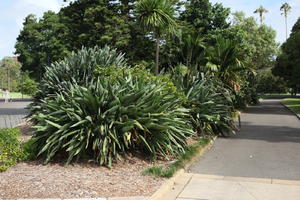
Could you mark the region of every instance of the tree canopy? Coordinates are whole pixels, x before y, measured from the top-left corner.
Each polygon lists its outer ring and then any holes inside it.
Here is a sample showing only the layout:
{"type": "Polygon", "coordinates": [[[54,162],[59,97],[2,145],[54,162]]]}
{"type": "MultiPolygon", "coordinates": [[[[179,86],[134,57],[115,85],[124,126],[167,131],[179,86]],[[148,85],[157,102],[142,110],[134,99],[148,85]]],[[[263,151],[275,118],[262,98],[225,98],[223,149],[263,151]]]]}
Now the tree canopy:
{"type": "Polygon", "coordinates": [[[294,92],[297,92],[297,88],[300,88],[300,19],[299,17],[297,21],[295,24],[292,29],[292,32],[290,36],[287,40],[281,47],[281,54],[277,57],[276,64],[275,69],[274,67],[273,72],[274,74],[283,78],[287,81],[289,86],[294,89],[294,92]]]}

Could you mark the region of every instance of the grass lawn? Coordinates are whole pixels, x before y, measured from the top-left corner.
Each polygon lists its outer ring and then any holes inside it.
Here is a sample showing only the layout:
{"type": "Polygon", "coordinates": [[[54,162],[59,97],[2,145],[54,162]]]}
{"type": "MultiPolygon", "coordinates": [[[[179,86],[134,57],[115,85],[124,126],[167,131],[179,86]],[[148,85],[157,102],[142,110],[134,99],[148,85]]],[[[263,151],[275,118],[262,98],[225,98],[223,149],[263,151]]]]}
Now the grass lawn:
{"type": "Polygon", "coordinates": [[[282,99],[292,97],[291,94],[287,93],[283,94],[285,93],[271,93],[269,94],[262,94],[260,97],[260,98],[265,99],[282,99]]]}
{"type": "Polygon", "coordinates": [[[287,106],[289,109],[295,113],[300,117],[300,98],[286,98],[283,100],[283,104],[287,106]]]}
{"type": "MultiPolygon", "coordinates": [[[[22,98],[22,94],[18,92],[10,92],[10,95],[12,99],[17,98],[22,98]]],[[[23,95],[23,98],[33,98],[31,96],[27,95],[23,95]]],[[[0,93],[0,99],[5,97],[0,93]]]]}

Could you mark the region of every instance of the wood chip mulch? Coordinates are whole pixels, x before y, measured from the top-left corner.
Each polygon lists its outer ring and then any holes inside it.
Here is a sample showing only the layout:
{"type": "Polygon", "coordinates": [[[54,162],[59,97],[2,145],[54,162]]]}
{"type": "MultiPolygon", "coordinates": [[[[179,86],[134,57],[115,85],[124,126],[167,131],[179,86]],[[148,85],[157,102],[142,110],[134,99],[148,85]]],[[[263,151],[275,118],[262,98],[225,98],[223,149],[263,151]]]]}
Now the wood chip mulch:
{"type": "MultiPolygon", "coordinates": [[[[44,165],[39,161],[22,162],[4,172],[0,173],[0,199],[5,200],[23,198],[85,198],[108,197],[150,196],[166,181],[166,179],[147,176],[142,175],[142,171],[153,165],[149,161],[136,157],[132,156],[124,160],[114,164],[111,169],[93,164],[87,163],[80,163],[65,166],[63,163],[53,163],[44,165]]],[[[22,129],[23,134],[20,140],[25,141],[31,137],[29,124],[23,124],[18,127],[22,129]]]]}
{"type": "Polygon", "coordinates": [[[113,168],[111,169],[90,164],[76,164],[66,166],[62,164],[53,164],[43,165],[37,161],[33,162],[22,162],[4,172],[0,173],[0,199],[35,198],[84,198],[107,197],[111,197],[146,196],[151,196],[163,183],[165,179],[141,175],[141,172],[148,167],[150,167],[151,164],[137,158],[131,158],[130,161],[115,164],[113,168]]]}

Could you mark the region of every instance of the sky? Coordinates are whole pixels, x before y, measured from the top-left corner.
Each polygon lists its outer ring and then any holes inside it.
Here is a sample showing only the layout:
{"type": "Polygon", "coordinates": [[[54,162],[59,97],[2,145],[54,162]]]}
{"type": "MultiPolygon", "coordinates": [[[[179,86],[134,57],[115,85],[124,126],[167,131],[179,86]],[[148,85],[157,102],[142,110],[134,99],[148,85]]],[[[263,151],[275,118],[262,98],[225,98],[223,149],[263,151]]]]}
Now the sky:
{"type": "MultiPolygon", "coordinates": [[[[14,55],[16,39],[20,32],[24,18],[29,14],[34,14],[41,18],[43,12],[50,10],[58,12],[61,7],[65,5],[62,0],[0,0],[0,10],[1,8],[0,17],[0,59],[6,56],[10,56],[14,55]]],[[[253,14],[253,11],[261,5],[269,11],[265,16],[265,24],[273,27],[277,32],[277,41],[281,43],[285,41],[285,29],[284,18],[281,14],[280,9],[281,5],[285,2],[289,3],[292,7],[291,13],[289,14],[288,25],[288,30],[290,31],[292,27],[300,16],[300,0],[211,0],[211,2],[216,3],[222,3],[226,7],[230,7],[232,12],[239,11],[244,11],[247,16],[254,16],[258,19],[257,15],[253,14]]]]}

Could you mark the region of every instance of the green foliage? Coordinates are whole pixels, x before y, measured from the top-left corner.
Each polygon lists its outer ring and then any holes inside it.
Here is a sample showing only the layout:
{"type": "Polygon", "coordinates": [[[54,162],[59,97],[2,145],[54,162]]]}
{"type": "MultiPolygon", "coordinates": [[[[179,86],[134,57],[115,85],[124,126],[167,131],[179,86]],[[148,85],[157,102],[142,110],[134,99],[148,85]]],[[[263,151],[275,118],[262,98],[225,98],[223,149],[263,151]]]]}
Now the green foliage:
{"type": "Polygon", "coordinates": [[[240,59],[240,56],[238,50],[238,44],[237,42],[222,38],[223,37],[217,37],[216,42],[216,46],[214,47],[210,47],[207,51],[207,62],[206,66],[211,72],[214,75],[225,84],[230,87],[234,88],[234,86],[239,84],[240,72],[244,71],[248,70],[247,69],[244,64],[240,59]]]}
{"type": "Polygon", "coordinates": [[[11,91],[17,91],[18,85],[18,80],[20,76],[20,73],[21,65],[16,58],[17,57],[4,57],[0,62],[0,87],[1,89],[5,88],[11,91]]]}
{"type": "Polygon", "coordinates": [[[10,167],[14,165],[18,162],[26,159],[28,155],[23,149],[19,141],[18,142],[18,138],[20,134],[20,130],[16,128],[12,128],[14,129],[0,129],[0,172],[6,170],[10,167]]]}
{"type": "Polygon", "coordinates": [[[228,8],[224,8],[221,3],[220,5],[219,3],[212,5],[212,3],[208,0],[189,0],[186,4],[186,9],[182,12],[181,17],[180,15],[181,20],[185,21],[192,25],[195,29],[199,31],[199,33],[206,34],[212,30],[228,28],[229,27],[229,23],[227,21],[227,17],[228,19],[230,13],[230,9],[228,8]]]}
{"type": "Polygon", "coordinates": [[[265,69],[267,70],[261,70],[259,71],[257,77],[256,75],[257,83],[257,92],[260,93],[284,93],[288,92],[288,88],[286,82],[281,78],[273,75],[270,69],[265,69]]]}
{"type": "Polygon", "coordinates": [[[232,114],[233,110],[233,104],[231,94],[229,89],[225,89],[223,83],[217,80],[212,79],[208,74],[204,78],[204,74],[195,74],[195,71],[188,69],[186,69],[182,65],[176,68],[178,69],[173,71],[172,77],[175,84],[186,96],[185,107],[190,110],[190,119],[193,125],[194,129],[199,134],[212,134],[226,136],[233,134],[236,128],[233,122],[232,114]]]}
{"type": "Polygon", "coordinates": [[[281,47],[282,53],[277,57],[275,69],[274,67],[273,71],[274,75],[281,77],[285,80],[290,88],[293,88],[293,93],[297,93],[297,89],[299,92],[300,84],[300,17],[292,29],[292,32],[290,36],[287,40],[281,47]]]}
{"type": "Polygon", "coordinates": [[[177,160],[168,166],[166,167],[160,166],[154,166],[147,169],[143,172],[143,174],[148,175],[152,175],[156,177],[160,177],[169,178],[173,176],[179,169],[184,168],[186,164],[192,160],[192,158],[196,156],[202,148],[204,148],[210,141],[210,139],[206,138],[202,138],[195,144],[187,147],[185,153],[182,153],[177,160]]]}
{"type": "Polygon", "coordinates": [[[31,77],[37,80],[40,80],[44,71],[44,66],[53,62],[61,59],[69,53],[68,49],[65,42],[66,36],[66,29],[65,25],[61,23],[58,15],[53,12],[49,11],[44,13],[43,17],[39,20],[33,15],[29,15],[25,18],[25,22],[23,24],[23,28],[18,37],[17,42],[15,46],[18,55],[18,59],[22,64],[22,70],[31,72],[31,77]]]}
{"type": "Polygon", "coordinates": [[[112,49],[108,46],[101,48],[97,46],[91,48],[83,48],[79,51],[77,53],[73,52],[62,61],[53,63],[45,68],[46,72],[41,83],[38,95],[42,97],[48,96],[54,94],[59,91],[64,91],[65,85],[71,82],[76,83],[80,85],[89,85],[90,81],[94,79],[94,72],[98,67],[121,66],[126,66],[126,61],[123,54],[119,53],[114,49],[112,49]]]}
{"type": "Polygon", "coordinates": [[[19,79],[19,84],[18,91],[22,93],[23,94],[32,96],[36,94],[38,89],[37,87],[38,87],[37,83],[32,79],[29,77],[29,73],[28,72],[24,72],[26,73],[23,73],[19,79]]]}
{"type": "Polygon", "coordinates": [[[157,155],[165,157],[178,154],[185,151],[186,137],[194,135],[187,120],[188,110],[182,107],[182,99],[178,95],[174,86],[166,77],[161,76],[157,77],[148,72],[138,68],[130,69],[115,66],[112,64],[120,64],[125,60],[113,51],[104,55],[101,53],[108,52],[107,48],[101,49],[95,48],[93,49],[84,49],[60,62],[55,64],[48,68],[42,83],[46,88],[50,88],[54,81],[60,81],[60,89],[38,100],[31,108],[31,116],[35,123],[35,143],[40,155],[44,158],[46,163],[52,160],[57,154],[62,153],[68,155],[67,163],[86,157],[93,159],[96,163],[111,166],[113,160],[132,150],[139,150],[148,154],[155,159],[157,155]],[[112,67],[104,65],[103,60],[110,60],[112,67]],[[109,59],[112,55],[116,55],[113,62],[109,59]]]}
{"type": "Polygon", "coordinates": [[[163,39],[163,34],[174,34],[176,31],[177,24],[174,18],[174,6],[172,1],[168,0],[140,0],[136,7],[137,17],[138,22],[140,25],[142,30],[146,30],[146,31],[154,33],[153,35],[156,40],[156,57],[155,74],[158,75],[159,73],[159,58],[160,44],[160,40],[163,39]]]}

